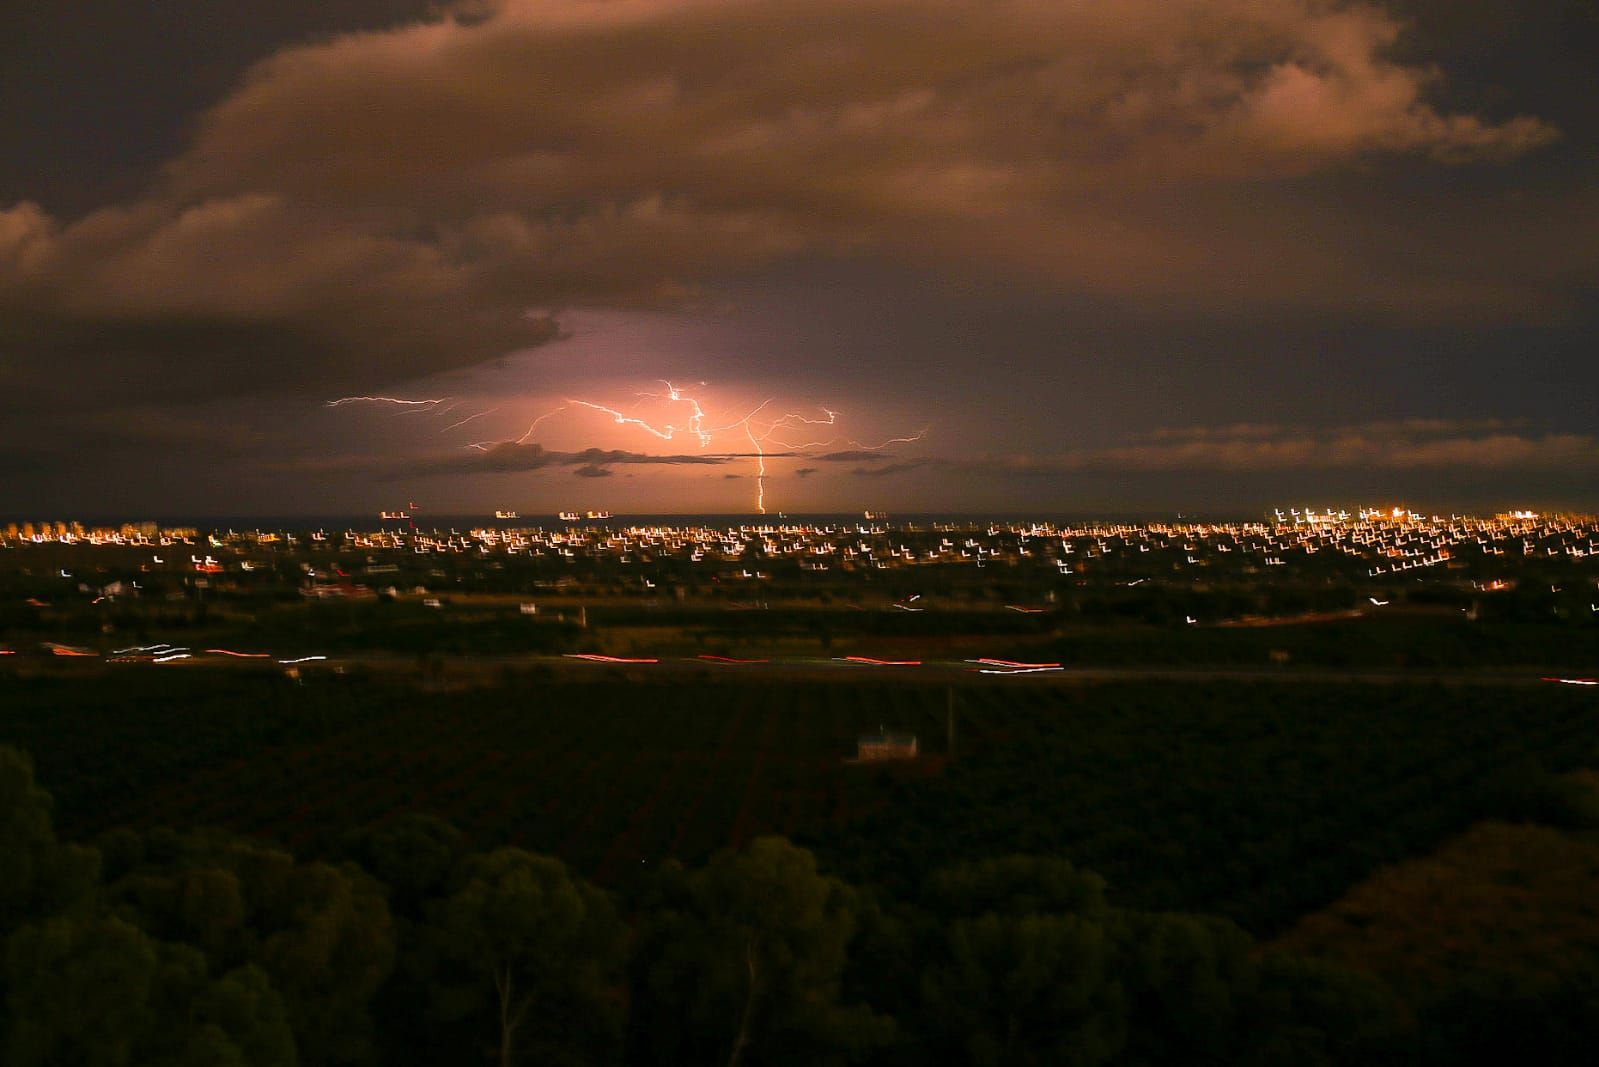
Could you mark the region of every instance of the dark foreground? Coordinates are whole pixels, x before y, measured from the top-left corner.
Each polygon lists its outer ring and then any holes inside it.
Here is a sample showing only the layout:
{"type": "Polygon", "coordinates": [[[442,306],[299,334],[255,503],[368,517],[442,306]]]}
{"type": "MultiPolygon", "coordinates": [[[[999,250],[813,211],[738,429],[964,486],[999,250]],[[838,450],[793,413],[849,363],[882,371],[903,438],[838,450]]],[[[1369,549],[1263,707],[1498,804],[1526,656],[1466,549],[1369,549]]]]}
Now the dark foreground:
{"type": "Polygon", "coordinates": [[[31,752],[55,811],[20,756],[0,757],[7,1063],[1049,1063],[1116,1064],[1584,1062],[1599,1030],[1599,878],[1598,695],[1584,687],[1180,678],[1033,685],[752,676],[644,677],[503,669],[468,678],[198,669],[6,676],[0,740],[31,752]],[[848,763],[861,733],[915,733],[919,758],[889,766],[848,763]]]}

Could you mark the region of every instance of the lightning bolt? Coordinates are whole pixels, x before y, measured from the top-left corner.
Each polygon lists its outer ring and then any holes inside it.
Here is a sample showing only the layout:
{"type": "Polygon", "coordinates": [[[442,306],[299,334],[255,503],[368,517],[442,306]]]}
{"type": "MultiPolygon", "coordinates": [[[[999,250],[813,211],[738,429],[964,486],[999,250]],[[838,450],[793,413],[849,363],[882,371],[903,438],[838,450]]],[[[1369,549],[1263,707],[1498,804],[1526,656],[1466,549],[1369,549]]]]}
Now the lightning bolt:
{"type": "Polygon", "coordinates": [[[567,403],[599,411],[610,416],[617,425],[634,425],[662,440],[672,440],[677,429],[670,423],[659,429],[645,420],[627,415],[607,406],[587,401],[569,399],[567,403]]]}
{"type": "MultiPolygon", "coordinates": [[[[721,425],[708,426],[709,417],[699,398],[666,379],[658,379],[665,392],[639,392],[636,398],[686,406],[686,420],[659,422],[593,400],[565,397],[560,405],[536,417],[513,443],[526,444],[544,421],[576,407],[605,415],[615,425],[633,427],[662,441],[672,441],[682,434],[694,437],[702,449],[709,447],[720,433],[739,432],[751,443],[755,463],[756,511],[766,515],[765,499],[769,445],[791,452],[834,445],[836,437],[802,441],[789,439],[788,430],[802,436],[808,427],[837,427],[841,412],[819,405],[820,417],[791,411],[778,415],[763,414],[775,403],[770,397],[738,418],[721,425]]],[[[342,397],[325,402],[330,408],[356,404],[388,405],[399,409],[395,414],[445,414],[461,402],[451,397],[419,398],[363,395],[342,397]]],[[[852,447],[875,450],[922,440],[930,430],[926,426],[912,435],[892,438],[873,444],[850,440],[852,447]]],[[[461,418],[440,429],[437,433],[447,433],[501,410],[495,406],[461,418]]],[[[485,453],[505,441],[487,440],[468,443],[465,447],[485,453]]]]}
{"type": "Polygon", "coordinates": [[[868,444],[853,440],[849,442],[851,446],[867,450],[878,450],[894,444],[918,442],[924,438],[931,428],[925,427],[911,436],[891,438],[885,441],[875,444],[868,444]]]}
{"type": "MultiPolygon", "coordinates": [[[[768,445],[773,444],[791,451],[832,445],[837,438],[800,442],[777,436],[782,431],[837,424],[840,412],[820,406],[821,418],[791,411],[775,417],[761,416],[775,402],[769,397],[741,417],[723,425],[706,427],[707,415],[699,400],[667,380],[661,379],[665,393],[637,393],[640,398],[688,405],[689,417],[683,424],[668,422],[658,424],[598,402],[569,398],[552,415],[571,405],[604,413],[617,425],[634,426],[664,441],[671,441],[680,433],[690,434],[697,438],[702,448],[709,446],[718,434],[734,431],[741,432],[753,447],[756,464],[756,511],[763,515],[768,512],[765,505],[768,445]]],[[[875,449],[923,440],[929,429],[924,428],[913,435],[888,439],[873,446],[851,441],[856,447],[875,449]]]]}
{"type": "Polygon", "coordinates": [[[522,436],[516,440],[516,444],[524,444],[532,435],[540,423],[549,418],[566,410],[568,405],[563,405],[534,419],[522,436]]]}
{"type": "Polygon", "coordinates": [[[441,429],[439,433],[444,433],[462,426],[486,415],[491,414],[499,410],[497,407],[475,413],[457,421],[441,429]]]}
{"type": "Polygon", "coordinates": [[[387,404],[405,407],[434,407],[443,403],[451,398],[446,397],[431,399],[407,399],[384,396],[363,396],[342,397],[325,402],[327,407],[333,408],[355,403],[364,403],[387,404]]]}

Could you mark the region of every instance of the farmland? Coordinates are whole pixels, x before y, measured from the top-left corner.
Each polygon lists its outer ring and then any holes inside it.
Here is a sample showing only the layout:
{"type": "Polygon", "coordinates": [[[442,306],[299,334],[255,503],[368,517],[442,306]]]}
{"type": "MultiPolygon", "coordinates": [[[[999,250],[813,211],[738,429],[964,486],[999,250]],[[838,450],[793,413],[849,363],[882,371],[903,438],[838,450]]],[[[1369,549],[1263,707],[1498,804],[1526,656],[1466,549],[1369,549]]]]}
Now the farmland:
{"type": "Polygon", "coordinates": [[[349,833],[414,811],[445,817],[485,848],[510,843],[558,856],[607,885],[670,856],[693,862],[764,832],[793,835],[850,878],[905,891],[938,866],[1019,851],[1058,854],[1106,876],[1118,898],[1140,907],[1220,912],[1259,932],[1273,931],[1332,899],[1377,867],[1421,853],[1478,817],[1510,814],[1537,774],[1580,765],[1599,749],[1593,692],[1554,687],[1129,682],[996,688],[875,681],[781,683],[739,675],[720,681],[646,683],[603,673],[585,681],[507,674],[481,686],[434,692],[391,677],[323,674],[296,685],[277,672],[194,671],[16,679],[0,716],[0,740],[33,752],[68,836],[89,837],[114,826],[213,826],[269,839],[309,855],[336,854],[349,833]],[[924,757],[899,767],[848,765],[857,734],[882,728],[919,734],[924,757]],[[948,761],[948,711],[954,704],[957,759],[948,761]]]}
{"type": "Polygon", "coordinates": [[[556,684],[523,681],[458,692],[426,692],[404,683],[325,676],[300,687],[274,675],[191,672],[108,684],[105,680],[35,679],[0,711],[4,740],[35,752],[42,777],[55,785],[63,829],[84,835],[119,824],[212,825],[275,838],[297,848],[330,848],[341,832],[411,809],[445,816],[486,844],[512,842],[557,854],[586,871],[605,874],[669,854],[696,858],[760,831],[788,831],[844,819],[881,798],[876,778],[843,766],[858,733],[884,722],[924,732],[943,723],[943,694],[900,685],[800,688],[770,684],[642,686],[614,680],[556,684]]]}

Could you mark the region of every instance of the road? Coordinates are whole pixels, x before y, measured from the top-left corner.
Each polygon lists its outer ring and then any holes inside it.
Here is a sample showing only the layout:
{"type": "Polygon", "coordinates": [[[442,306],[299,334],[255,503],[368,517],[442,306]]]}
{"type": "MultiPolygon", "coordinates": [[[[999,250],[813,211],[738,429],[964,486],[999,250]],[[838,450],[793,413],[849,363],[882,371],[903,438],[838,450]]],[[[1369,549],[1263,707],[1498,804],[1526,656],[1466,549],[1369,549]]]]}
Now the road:
{"type": "Polygon", "coordinates": [[[426,674],[437,679],[459,679],[508,670],[538,670],[570,676],[620,676],[640,680],[657,677],[700,680],[745,675],[789,681],[894,680],[912,682],[1059,685],[1128,681],[1210,682],[1229,681],[1286,684],[1433,684],[1453,686],[1535,686],[1555,684],[1599,688],[1599,681],[1587,676],[1553,677],[1533,669],[1332,668],[1279,665],[1174,666],[1170,665],[1097,666],[982,659],[883,660],[860,656],[739,658],[712,656],[619,657],[592,653],[491,655],[430,657],[424,667],[414,657],[381,652],[280,656],[259,650],[184,649],[165,645],[131,655],[105,656],[90,650],[58,646],[54,656],[16,656],[0,662],[23,671],[70,673],[108,669],[195,669],[220,668],[314,672],[356,670],[426,674]]]}

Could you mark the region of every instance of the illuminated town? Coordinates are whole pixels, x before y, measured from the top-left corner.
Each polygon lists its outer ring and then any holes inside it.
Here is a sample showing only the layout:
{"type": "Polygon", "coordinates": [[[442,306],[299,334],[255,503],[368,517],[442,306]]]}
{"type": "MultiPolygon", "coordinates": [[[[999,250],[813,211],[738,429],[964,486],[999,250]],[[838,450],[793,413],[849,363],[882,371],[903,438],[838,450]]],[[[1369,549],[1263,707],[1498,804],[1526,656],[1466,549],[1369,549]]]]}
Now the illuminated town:
{"type": "MultiPolygon", "coordinates": [[[[536,527],[504,522],[449,529],[414,527],[411,518],[366,530],[249,530],[51,522],[7,524],[0,539],[0,568],[31,607],[41,644],[14,643],[7,653],[170,663],[238,656],[239,649],[207,649],[167,642],[125,648],[115,635],[129,629],[129,605],[142,601],[206,604],[214,625],[232,617],[236,646],[259,611],[282,613],[281,596],[314,602],[376,600],[433,609],[443,625],[472,626],[513,611],[546,633],[523,652],[636,662],[662,656],[705,660],[692,611],[818,612],[841,640],[855,632],[863,650],[901,656],[893,662],[1064,667],[1058,659],[1006,659],[1039,651],[1049,635],[1087,620],[1164,622],[1186,628],[1269,628],[1368,618],[1427,619],[1446,609],[1468,623],[1535,603],[1553,619],[1599,624],[1599,521],[1590,516],[1542,515],[1522,509],[1488,517],[1420,515],[1400,506],[1349,510],[1287,509],[1255,522],[1144,523],[793,521],[726,526],[567,521],[536,527]],[[924,616],[941,636],[922,649],[891,620],[900,615],[924,616]],[[50,633],[50,620],[73,619],[70,637],[99,615],[101,634],[84,644],[50,633]],[[646,617],[625,622],[609,615],[632,604],[646,617]],[[994,616],[1025,622],[1024,630],[992,629],[994,616]],[[888,614],[887,639],[865,620],[888,614]]],[[[800,663],[832,650],[833,639],[734,640],[724,633],[715,643],[719,653],[759,651],[800,663]]],[[[253,649],[258,658],[329,657],[297,640],[292,648],[253,649]]],[[[365,652],[381,652],[384,640],[375,628],[365,652]]]]}

